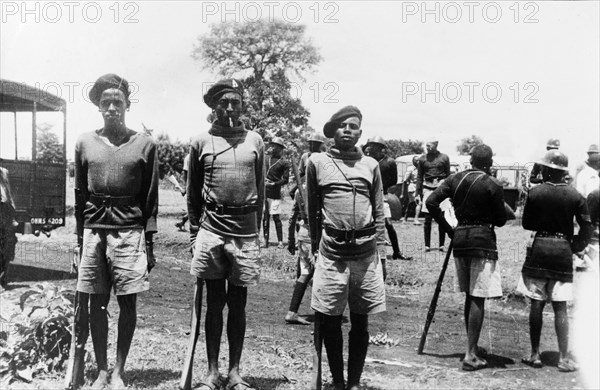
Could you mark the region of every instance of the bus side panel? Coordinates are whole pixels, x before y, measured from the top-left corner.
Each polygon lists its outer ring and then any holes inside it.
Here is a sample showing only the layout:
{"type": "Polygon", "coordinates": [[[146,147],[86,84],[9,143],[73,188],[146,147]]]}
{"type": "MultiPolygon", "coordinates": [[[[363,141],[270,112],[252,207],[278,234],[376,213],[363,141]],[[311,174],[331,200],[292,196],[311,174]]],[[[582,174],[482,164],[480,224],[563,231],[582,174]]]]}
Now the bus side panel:
{"type": "Polygon", "coordinates": [[[36,178],[34,185],[35,202],[32,208],[32,218],[36,218],[35,224],[43,224],[52,225],[52,227],[65,226],[65,193],[66,169],[63,164],[45,164],[37,163],[35,176],[36,178]]]}

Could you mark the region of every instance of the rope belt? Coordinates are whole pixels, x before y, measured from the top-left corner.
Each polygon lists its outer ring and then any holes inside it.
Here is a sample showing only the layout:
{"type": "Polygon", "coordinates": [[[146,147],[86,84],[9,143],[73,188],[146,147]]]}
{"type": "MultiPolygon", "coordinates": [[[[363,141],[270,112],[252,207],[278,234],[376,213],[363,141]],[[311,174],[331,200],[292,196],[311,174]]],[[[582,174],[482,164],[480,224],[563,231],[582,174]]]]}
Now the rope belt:
{"type": "Polygon", "coordinates": [[[254,212],[258,211],[258,205],[235,206],[231,206],[214,203],[206,203],[205,208],[206,210],[214,212],[219,215],[245,215],[254,212]]]}

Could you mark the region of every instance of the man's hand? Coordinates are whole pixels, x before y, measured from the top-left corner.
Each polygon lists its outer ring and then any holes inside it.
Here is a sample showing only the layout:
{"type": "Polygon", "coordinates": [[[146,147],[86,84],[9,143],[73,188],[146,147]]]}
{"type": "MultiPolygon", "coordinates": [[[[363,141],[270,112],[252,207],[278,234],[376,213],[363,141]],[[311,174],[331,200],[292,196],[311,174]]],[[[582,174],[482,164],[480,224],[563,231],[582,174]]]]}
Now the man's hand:
{"type": "Polygon", "coordinates": [[[292,256],[295,255],[296,251],[295,245],[292,243],[288,243],[288,251],[292,256]]]}
{"type": "Polygon", "coordinates": [[[421,196],[415,196],[415,203],[417,206],[420,205],[422,201],[421,196]]]}
{"type": "Polygon", "coordinates": [[[71,273],[76,273],[78,272],[78,268],[81,256],[81,246],[77,245],[74,250],[72,260],[71,269],[71,273]]]}
{"type": "Polygon", "coordinates": [[[190,251],[193,255],[196,242],[196,238],[199,230],[199,227],[190,224],[190,251]]]}
{"type": "Polygon", "coordinates": [[[444,228],[446,232],[450,238],[451,239],[453,239],[454,235],[454,229],[450,224],[446,223],[445,224],[444,228]]]}
{"type": "Polygon", "coordinates": [[[156,260],[154,256],[153,249],[153,242],[147,239],[146,244],[147,266],[147,267],[149,273],[154,267],[156,263],[156,260]]]}

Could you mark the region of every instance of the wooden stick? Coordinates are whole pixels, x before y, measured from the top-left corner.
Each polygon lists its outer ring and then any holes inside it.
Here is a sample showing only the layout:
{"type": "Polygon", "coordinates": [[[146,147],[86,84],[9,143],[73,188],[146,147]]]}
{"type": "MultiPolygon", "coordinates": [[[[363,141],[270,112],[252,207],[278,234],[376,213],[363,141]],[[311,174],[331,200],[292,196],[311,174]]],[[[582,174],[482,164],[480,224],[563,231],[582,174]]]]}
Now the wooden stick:
{"type": "Polygon", "coordinates": [[[179,385],[179,389],[184,390],[191,390],[192,381],[193,363],[196,345],[198,340],[201,321],[202,296],[203,290],[203,283],[202,279],[198,279],[194,291],[194,301],[192,309],[190,331],[190,337],[188,341],[188,346],[181,377],[179,385]]]}
{"type": "Polygon", "coordinates": [[[437,305],[437,303],[445,274],[451,254],[453,246],[453,241],[451,241],[449,245],[448,249],[437,283],[428,311],[426,320],[425,324],[420,341],[418,349],[418,354],[422,354],[424,348],[429,327],[433,319],[437,305]]]}

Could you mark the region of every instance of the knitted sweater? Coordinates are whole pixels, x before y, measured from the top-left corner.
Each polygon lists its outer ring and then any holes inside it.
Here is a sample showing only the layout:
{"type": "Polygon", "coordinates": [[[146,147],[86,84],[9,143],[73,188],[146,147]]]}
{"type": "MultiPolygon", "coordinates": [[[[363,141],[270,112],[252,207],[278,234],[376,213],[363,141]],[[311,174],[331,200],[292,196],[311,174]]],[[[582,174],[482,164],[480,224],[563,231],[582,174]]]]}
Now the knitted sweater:
{"type": "Polygon", "coordinates": [[[195,138],[191,143],[189,171],[187,185],[187,198],[189,221],[191,225],[200,227],[221,235],[237,237],[252,237],[257,235],[261,221],[264,199],[264,144],[262,138],[256,133],[245,129],[243,125],[232,128],[222,127],[214,123],[210,130],[195,138]],[[205,203],[215,203],[220,205],[237,207],[254,205],[258,207],[256,211],[240,215],[223,215],[217,212],[204,209],[205,203]]]}
{"type": "Polygon", "coordinates": [[[384,222],[382,181],[377,161],[370,157],[362,155],[357,147],[353,152],[342,152],[332,147],[328,153],[312,153],[307,164],[307,198],[309,225],[313,252],[320,250],[325,257],[335,260],[360,260],[371,256],[377,249],[377,242],[384,242],[384,222]],[[348,242],[328,235],[326,231],[321,229],[324,224],[337,229],[361,229],[374,223],[376,227],[376,234],[358,238],[353,242],[348,242]],[[354,195],[352,184],[357,191],[354,195]],[[323,235],[319,241],[319,234],[323,235]]]}
{"type": "Polygon", "coordinates": [[[143,228],[148,232],[157,232],[156,217],[158,209],[158,184],[159,180],[157,150],[154,140],[144,133],[138,133],[129,129],[130,137],[128,141],[119,146],[110,145],[101,139],[99,134],[101,130],[83,133],[77,141],[75,149],[75,180],[76,188],[80,189],[85,200],[87,200],[84,212],[84,228],[110,229],[143,228]],[[108,195],[114,197],[135,197],[133,204],[129,205],[99,205],[89,200],[91,195],[108,195]]]}

